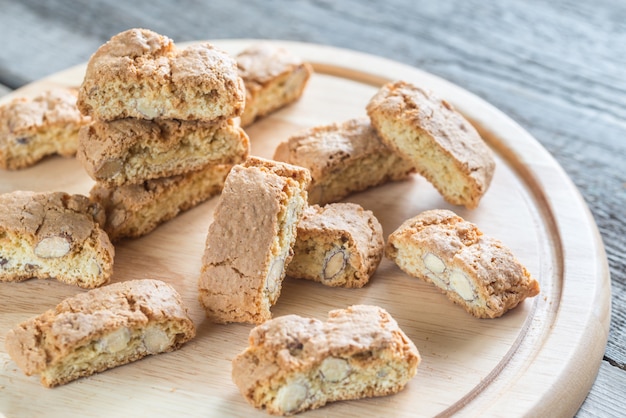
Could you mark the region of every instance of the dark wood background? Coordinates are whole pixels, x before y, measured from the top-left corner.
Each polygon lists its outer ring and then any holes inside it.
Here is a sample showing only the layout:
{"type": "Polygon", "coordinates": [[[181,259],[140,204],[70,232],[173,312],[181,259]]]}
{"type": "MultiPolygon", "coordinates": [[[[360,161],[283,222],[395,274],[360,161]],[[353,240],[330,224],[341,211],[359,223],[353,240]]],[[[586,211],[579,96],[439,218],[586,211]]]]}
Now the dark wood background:
{"type": "Polygon", "coordinates": [[[257,1],[119,1],[0,0],[0,94],[76,64],[85,62],[97,48],[115,34],[132,27],[145,27],[168,36],[177,42],[205,39],[239,38],[284,39],[339,46],[382,56],[417,67],[445,78],[480,96],[506,113],[532,134],[557,160],[575,183],[591,209],[605,244],[612,277],[612,317],[608,345],[597,380],[578,413],[578,417],[623,416],[626,412],[626,205],[626,2],[619,0],[596,0],[589,2],[574,0],[504,0],[491,2],[476,0],[412,1],[408,0],[366,1],[349,0],[257,1]]]}

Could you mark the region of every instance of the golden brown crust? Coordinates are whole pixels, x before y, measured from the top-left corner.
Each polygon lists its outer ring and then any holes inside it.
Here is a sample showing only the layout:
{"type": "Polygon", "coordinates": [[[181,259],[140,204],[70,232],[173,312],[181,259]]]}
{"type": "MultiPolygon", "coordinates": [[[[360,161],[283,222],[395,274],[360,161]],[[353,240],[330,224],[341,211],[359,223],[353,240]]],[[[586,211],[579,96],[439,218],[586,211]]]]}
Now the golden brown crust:
{"type": "Polygon", "coordinates": [[[104,228],[111,240],[115,242],[123,238],[137,238],[147,234],[163,223],[183,212],[220,193],[224,185],[225,179],[233,165],[229,164],[218,164],[207,166],[197,170],[174,176],[149,180],[138,184],[115,187],[110,187],[100,183],[95,184],[90,193],[91,199],[99,203],[104,209],[107,215],[104,228]]]}
{"type": "Polygon", "coordinates": [[[241,118],[241,126],[247,126],[256,120],[289,104],[299,99],[302,95],[313,70],[310,64],[305,62],[285,49],[268,43],[257,43],[247,48],[236,56],[239,74],[243,78],[246,89],[246,106],[241,118]]]}
{"type": "Polygon", "coordinates": [[[360,288],[367,284],[377,268],[383,256],[384,242],[382,227],[372,212],[354,203],[333,203],[322,207],[315,205],[307,207],[298,225],[296,242],[294,248],[294,257],[287,267],[287,275],[291,277],[312,280],[334,287],[360,288]]]}
{"type": "Polygon", "coordinates": [[[90,202],[87,197],[59,192],[36,193],[32,192],[17,191],[0,195],[0,281],[20,281],[32,278],[55,278],[63,282],[89,288],[100,286],[107,283],[110,279],[113,267],[114,249],[107,235],[101,228],[104,223],[104,212],[99,204],[90,202]]]}
{"type": "Polygon", "coordinates": [[[28,167],[35,164],[45,157],[54,154],[70,157],[76,153],[78,142],[78,132],[80,127],[88,123],[90,119],[81,115],[76,106],[76,98],[77,92],[73,89],[54,88],[42,92],[36,96],[30,98],[22,97],[16,98],[0,107],[0,167],[12,170],[28,167]]]}
{"type": "Polygon", "coordinates": [[[488,189],[495,168],[495,164],[492,153],[473,126],[447,102],[439,98],[433,93],[403,81],[396,81],[383,86],[370,101],[367,106],[367,112],[375,128],[384,142],[401,155],[412,161],[419,173],[432,183],[448,202],[470,208],[477,207],[481,198],[488,189]]]}
{"type": "Polygon", "coordinates": [[[276,148],[274,159],[307,168],[311,171],[312,181],[309,191],[309,203],[321,205],[338,201],[351,194],[392,181],[406,179],[415,169],[412,163],[402,158],[383,143],[366,117],[350,119],[349,121],[311,128],[291,137],[276,148]]]}
{"type": "Polygon", "coordinates": [[[245,160],[249,153],[250,146],[247,134],[231,119],[214,123],[191,121],[167,120],[156,120],[152,121],[128,118],[107,122],[96,121],[81,129],[79,147],[77,157],[89,175],[98,182],[110,186],[117,185],[138,184],[148,180],[173,176],[201,169],[210,164],[236,164],[245,160]]]}
{"type": "Polygon", "coordinates": [[[136,360],[150,354],[174,350],[195,336],[195,327],[182,304],[179,294],[170,286],[162,281],[145,279],[117,283],[74,296],[63,301],[53,309],[18,325],[7,334],[5,341],[7,352],[26,375],[41,374],[42,385],[50,387],[136,360]],[[126,353],[128,347],[132,347],[134,338],[140,338],[133,351],[126,353]],[[120,343],[120,335],[127,337],[120,343]],[[97,361],[104,358],[105,364],[97,361]]]}
{"type": "Polygon", "coordinates": [[[462,306],[467,311],[478,318],[496,318],[514,308],[526,298],[535,296],[540,292],[539,284],[516,258],[511,251],[498,240],[484,235],[477,226],[465,220],[448,210],[431,210],[422,213],[406,221],[389,236],[386,248],[386,256],[393,261],[408,274],[434,284],[454,302],[462,306]]]}
{"type": "Polygon", "coordinates": [[[95,119],[108,121],[120,118],[202,120],[207,121],[230,118],[241,115],[245,104],[245,87],[237,72],[236,62],[228,54],[207,43],[193,45],[181,50],[177,48],[169,38],[145,29],[130,29],[113,37],[95,52],[88,63],[85,77],[79,92],[78,106],[83,114],[90,115],[95,119]]]}
{"type": "Polygon", "coordinates": [[[199,286],[200,300],[210,319],[216,322],[243,322],[260,323],[271,318],[270,308],[279,297],[286,263],[291,259],[297,223],[306,204],[306,190],[310,177],[306,169],[250,156],[245,163],[234,166],[227,178],[224,188],[214,214],[214,220],[208,232],[199,286]]]}
{"type": "Polygon", "coordinates": [[[265,408],[269,414],[289,415],[310,409],[319,408],[329,402],[387,395],[400,391],[415,374],[421,359],[418,350],[400,328],[395,320],[383,309],[375,306],[356,305],[345,309],[330,311],[326,322],[294,315],[278,317],[254,328],[250,333],[249,341],[250,346],[233,360],[233,380],[247,401],[258,408],[265,408]]]}

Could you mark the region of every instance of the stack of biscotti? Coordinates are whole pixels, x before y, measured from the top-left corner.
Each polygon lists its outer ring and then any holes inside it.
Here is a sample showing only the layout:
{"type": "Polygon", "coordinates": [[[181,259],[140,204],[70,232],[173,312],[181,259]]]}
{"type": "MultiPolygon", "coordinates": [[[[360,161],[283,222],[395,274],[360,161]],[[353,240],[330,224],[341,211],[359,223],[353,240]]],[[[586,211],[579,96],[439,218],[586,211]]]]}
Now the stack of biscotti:
{"type": "Polygon", "coordinates": [[[126,237],[137,237],[147,234],[160,224],[220,192],[232,166],[245,160],[249,153],[249,139],[237,120],[244,108],[246,92],[234,59],[208,43],[198,44],[179,50],[169,38],[145,29],[132,29],[116,35],[98,49],[90,59],[78,98],[78,110],[92,118],[92,123],[80,130],[77,156],[87,172],[97,182],[91,191],[91,197],[105,208],[107,215],[105,229],[113,241],[126,237]]]}

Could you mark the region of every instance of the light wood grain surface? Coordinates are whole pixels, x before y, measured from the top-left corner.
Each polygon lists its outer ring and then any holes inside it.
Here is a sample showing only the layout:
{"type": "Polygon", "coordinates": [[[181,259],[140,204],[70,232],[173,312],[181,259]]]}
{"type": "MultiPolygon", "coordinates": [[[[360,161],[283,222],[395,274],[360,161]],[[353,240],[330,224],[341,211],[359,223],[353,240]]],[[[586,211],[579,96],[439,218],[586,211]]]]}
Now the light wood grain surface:
{"type": "Polygon", "coordinates": [[[623,220],[626,203],[626,176],[623,164],[626,159],[626,77],[626,3],[604,0],[587,3],[572,1],[450,1],[328,2],[324,1],[212,2],[146,2],[119,3],[108,1],[77,2],[56,0],[46,2],[1,0],[0,5],[0,36],[4,43],[0,51],[0,83],[13,88],[87,60],[92,52],[112,35],[129,27],[148,27],[180,41],[226,38],[265,38],[297,40],[339,46],[387,57],[441,76],[480,96],[521,124],[553,155],[581,192],[597,223],[606,248],[612,279],[612,315],[609,339],[600,373],[578,416],[619,416],[625,407],[623,396],[614,395],[626,392],[626,252],[626,227],[623,220]]]}

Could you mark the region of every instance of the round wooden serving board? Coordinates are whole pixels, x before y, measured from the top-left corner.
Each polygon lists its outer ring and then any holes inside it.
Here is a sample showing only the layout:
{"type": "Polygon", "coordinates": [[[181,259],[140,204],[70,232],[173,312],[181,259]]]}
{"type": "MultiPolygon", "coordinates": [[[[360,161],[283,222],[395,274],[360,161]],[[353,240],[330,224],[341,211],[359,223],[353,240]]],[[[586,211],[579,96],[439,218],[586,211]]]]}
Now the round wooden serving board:
{"type": "MultiPolygon", "coordinates": [[[[365,54],[318,45],[277,42],[312,63],[316,72],[300,101],[249,127],[253,155],[272,158],[276,145],[301,129],[365,115],[365,105],[380,86],[390,80],[403,79],[430,89],[453,104],[474,123],[497,156],[497,168],[490,188],[475,211],[451,206],[420,176],[356,194],[347,199],[373,211],[383,226],[385,238],[406,219],[430,208],[449,208],[508,245],[541,284],[541,294],[498,319],[479,321],[451,302],[432,286],[406,275],[390,261],[384,259],[369,285],[362,289],[329,288],[313,282],[286,279],[272,315],[299,314],[325,320],[328,310],[359,304],[374,304],[386,308],[417,346],[423,358],[417,375],[399,395],[337,403],[304,414],[311,417],[332,416],[350,417],[464,415],[548,416],[573,415],[584,399],[595,378],[607,340],[610,308],[610,282],[606,257],[596,226],[581,196],[558,164],[536,140],[500,111],[459,87],[409,66],[365,54]]],[[[41,387],[37,376],[26,377],[4,351],[4,335],[16,324],[41,313],[82,290],[51,280],[0,284],[0,411],[8,416],[204,416],[267,416],[247,403],[231,380],[231,359],[247,347],[250,324],[215,325],[208,322],[197,299],[197,285],[205,239],[218,197],[182,214],[141,239],[125,241],[116,246],[114,281],[153,277],[171,283],[181,294],[199,331],[196,338],[176,352],[151,357],[52,389],[41,387]]],[[[93,183],[76,160],[52,157],[25,171],[0,171],[0,193],[16,190],[57,190],[88,195],[93,183]]],[[[85,67],[81,65],[25,87],[2,99],[34,93],[56,85],[79,86],[85,67]]],[[[238,40],[214,42],[234,55],[254,40],[238,40]]]]}

